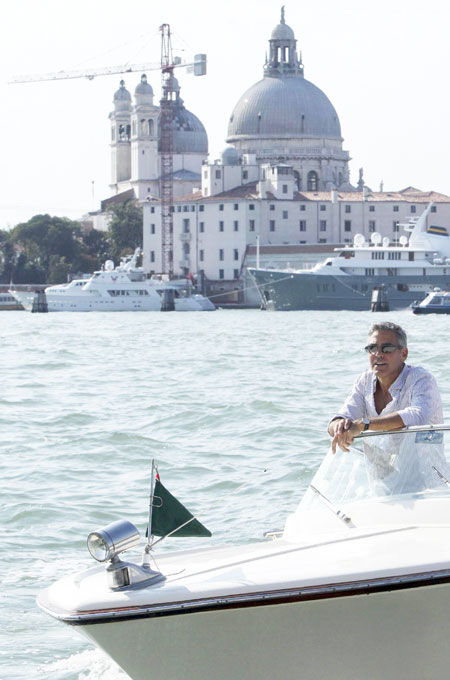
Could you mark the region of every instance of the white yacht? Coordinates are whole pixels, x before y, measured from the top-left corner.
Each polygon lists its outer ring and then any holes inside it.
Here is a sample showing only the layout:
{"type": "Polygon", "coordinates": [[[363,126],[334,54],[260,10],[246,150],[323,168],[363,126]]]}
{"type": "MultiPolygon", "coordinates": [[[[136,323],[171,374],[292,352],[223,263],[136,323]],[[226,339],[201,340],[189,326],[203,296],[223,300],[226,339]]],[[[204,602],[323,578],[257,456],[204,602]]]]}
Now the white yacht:
{"type": "Polygon", "coordinates": [[[433,225],[427,226],[427,219],[433,205],[431,202],[419,217],[402,226],[408,234],[401,235],[398,244],[392,244],[387,236],[383,238],[378,232],[372,233],[369,244],[361,233],[354,236],[354,244],[335,249],[336,255],[328,258],[308,270],[284,270],[248,268],[258,287],[263,307],[278,310],[370,310],[372,291],[384,285],[390,309],[405,308],[417,299],[422,299],[436,287],[447,290],[450,286],[450,238],[447,228],[433,225]]]}
{"type": "Polygon", "coordinates": [[[50,312],[67,311],[77,312],[100,311],[160,311],[164,308],[175,311],[214,311],[216,306],[207,298],[193,292],[192,284],[186,280],[170,280],[164,275],[148,278],[142,268],[135,266],[141,249],[136,249],[134,255],[123,260],[116,268],[112,261],[108,260],[101,271],[96,271],[89,279],[76,279],[69,283],[50,286],[45,289],[45,296],[31,291],[21,291],[10,289],[10,293],[28,311],[46,311],[50,312]]]}
{"type": "MultiPolygon", "coordinates": [[[[104,649],[133,680],[175,680],[232,680],[289,680],[348,679],[393,680],[444,680],[450,666],[448,635],[450,616],[450,470],[444,439],[449,426],[429,425],[389,433],[367,432],[358,438],[349,452],[328,453],[295,512],[288,517],[283,531],[267,532],[272,539],[247,545],[206,547],[158,555],[157,563],[151,560],[155,548],[152,512],[168,513],[167,495],[152,486],[149,517],[150,534],[142,563],[121,560],[122,551],[137,546],[140,533],[130,521],[118,521],[90,534],[87,543],[92,556],[105,564],[65,577],[38,595],[38,604],[50,615],[72,626],[104,649]]],[[[178,514],[177,525],[181,530],[188,522],[178,514]]]]}

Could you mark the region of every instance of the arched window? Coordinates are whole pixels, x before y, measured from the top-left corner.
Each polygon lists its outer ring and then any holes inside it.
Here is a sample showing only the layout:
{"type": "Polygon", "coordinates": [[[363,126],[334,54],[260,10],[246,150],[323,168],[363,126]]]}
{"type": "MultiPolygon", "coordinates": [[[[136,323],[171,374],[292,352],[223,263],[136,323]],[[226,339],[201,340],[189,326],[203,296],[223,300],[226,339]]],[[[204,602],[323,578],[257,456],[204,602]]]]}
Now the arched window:
{"type": "Polygon", "coordinates": [[[307,180],[307,190],[310,191],[317,191],[318,189],[318,175],[316,171],[311,171],[308,173],[307,180]]]}
{"type": "Polygon", "coordinates": [[[148,120],[149,134],[151,136],[153,136],[154,132],[154,121],[151,119],[148,120]]]}
{"type": "Polygon", "coordinates": [[[146,135],[148,134],[147,129],[147,122],[145,119],[141,119],[140,124],[140,134],[145,136],[146,135]]]}
{"type": "Polygon", "coordinates": [[[298,191],[301,191],[301,177],[299,172],[295,170],[294,171],[294,177],[296,186],[298,191]]]}

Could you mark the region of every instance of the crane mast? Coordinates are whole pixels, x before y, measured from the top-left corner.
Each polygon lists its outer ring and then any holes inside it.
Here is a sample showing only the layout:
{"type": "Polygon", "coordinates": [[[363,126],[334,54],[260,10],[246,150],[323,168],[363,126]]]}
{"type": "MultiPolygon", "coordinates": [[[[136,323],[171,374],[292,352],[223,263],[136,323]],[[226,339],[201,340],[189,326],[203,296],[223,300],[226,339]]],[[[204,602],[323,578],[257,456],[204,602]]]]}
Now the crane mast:
{"type": "Polygon", "coordinates": [[[160,26],[161,34],[161,60],[162,82],[162,97],[160,103],[160,158],[161,162],[160,179],[161,223],[161,259],[162,273],[168,274],[171,279],[174,271],[173,248],[173,171],[174,131],[173,127],[174,117],[174,106],[176,102],[176,93],[174,89],[173,75],[174,67],[172,51],[170,27],[167,23],[160,26]]]}

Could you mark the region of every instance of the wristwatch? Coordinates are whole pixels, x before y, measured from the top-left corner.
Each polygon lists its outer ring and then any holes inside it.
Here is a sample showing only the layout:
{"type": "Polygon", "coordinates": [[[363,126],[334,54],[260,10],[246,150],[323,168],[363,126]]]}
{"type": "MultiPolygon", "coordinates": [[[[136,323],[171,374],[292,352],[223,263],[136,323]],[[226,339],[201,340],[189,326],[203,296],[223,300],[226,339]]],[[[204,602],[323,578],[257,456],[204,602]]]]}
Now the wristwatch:
{"type": "Polygon", "coordinates": [[[363,429],[363,431],[367,431],[368,430],[370,426],[370,422],[371,422],[369,418],[362,418],[361,421],[364,426],[363,429]]]}

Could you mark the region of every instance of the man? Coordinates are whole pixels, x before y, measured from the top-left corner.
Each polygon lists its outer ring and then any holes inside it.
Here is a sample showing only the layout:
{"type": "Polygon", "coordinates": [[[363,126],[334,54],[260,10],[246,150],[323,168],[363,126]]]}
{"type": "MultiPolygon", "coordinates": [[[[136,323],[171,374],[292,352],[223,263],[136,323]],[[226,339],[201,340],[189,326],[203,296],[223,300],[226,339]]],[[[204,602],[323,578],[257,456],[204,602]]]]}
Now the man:
{"type": "Polygon", "coordinates": [[[329,424],[328,431],[332,439],[332,450],[335,454],[337,445],[344,451],[348,451],[354,437],[366,430],[384,431],[399,429],[410,426],[443,423],[441,399],[437,385],[432,375],[423,368],[404,365],[408,355],[406,332],[399,326],[389,321],[373,325],[370,331],[366,350],[369,356],[370,369],[361,374],[348,397],[338,413],[329,424]]]}

